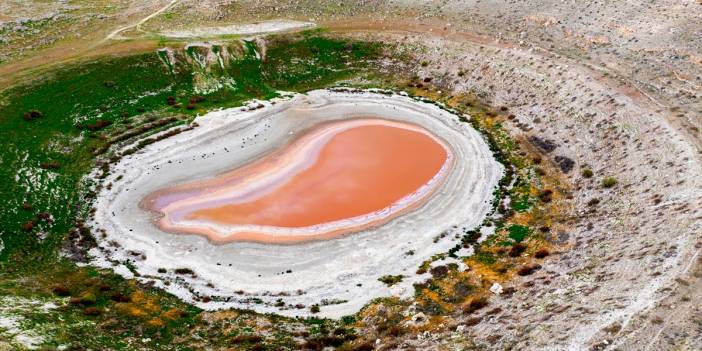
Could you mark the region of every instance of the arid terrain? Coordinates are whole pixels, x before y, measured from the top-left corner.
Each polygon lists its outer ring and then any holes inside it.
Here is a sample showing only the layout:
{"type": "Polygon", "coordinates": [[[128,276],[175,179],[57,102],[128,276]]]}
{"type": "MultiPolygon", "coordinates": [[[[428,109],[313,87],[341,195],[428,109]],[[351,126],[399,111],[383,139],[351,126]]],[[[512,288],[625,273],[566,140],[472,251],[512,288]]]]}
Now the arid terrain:
{"type": "MultiPolygon", "coordinates": [[[[372,305],[358,312],[352,324],[357,338],[325,343],[322,337],[311,340],[309,323],[234,311],[194,312],[180,325],[176,317],[158,333],[186,349],[295,349],[262,342],[275,337],[305,349],[466,350],[470,349],[557,350],[702,350],[702,105],[702,2],[697,0],[609,1],[571,0],[477,1],[310,1],[148,0],[42,1],[0,0],[0,92],[43,79],[60,67],[160,50],[172,73],[181,65],[194,66],[194,92],[205,96],[229,83],[216,77],[216,44],[244,39],[254,47],[256,65],[302,61],[274,51],[289,42],[275,37],[310,32],[345,43],[336,46],[344,56],[360,52],[355,43],[377,43],[369,52],[327,70],[335,73],[362,61],[371,63],[358,69],[364,73],[322,79],[324,73],[287,79],[301,71],[281,74],[286,83],[266,83],[266,92],[240,98],[261,98],[277,90],[306,91],[342,83],[354,87],[403,89],[484,122],[474,126],[482,132],[497,125],[511,142],[495,144],[513,162],[509,168],[533,182],[536,214],[525,215],[511,203],[514,211],[487,219],[535,227],[541,252],[534,246],[516,253],[517,260],[494,270],[485,270],[486,261],[461,260],[448,274],[433,261],[421,272],[434,280],[466,274],[489,300],[489,307],[471,300],[441,301],[439,311],[426,306],[436,290],[412,279],[416,300],[397,294],[405,302],[372,305]],[[248,339],[216,341],[213,330],[230,330],[239,322],[254,331],[248,339]]],[[[37,268],[17,276],[13,262],[23,262],[20,254],[0,266],[0,285],[8,288],[0,298],[0,349],[58,347],[41,343],[47,339],[28,322],[36,311],[60,309],[61,301],[40,302],[27,291],[76,297],[73,289],[65,294],[37,268]]],[[[157,124],[149,109],[129,112],[128,128],[90,137],[110,143],[97,145],[115,154],[92,151],[96,158],[88,168],[98,187],[84,186],[99,194],[119,189],[120,172],[107,177],[103,164],[120,165],[130,147],[160,141],[159,136],[144,144],[123,137],[132,125],[157,124]]],[[[119,230],[96,236],[98,244],[127,257],[122,260],[92,262],[127,278],[123,284],[149,290],[160,267],[148,257],[146,274],[128,260],[143,253],[119,246],[119,230]]],[[[188,115],[236,105],[211,103],[206,111],[198,99],[169,95],[168,105],[187,104],[186,118],[168,109],[168,128],[182,128],[179,142],[198,124],[188,115]]],[[[90,256],[78,249],[87,236],[80,221],[62,230],[80,244],[70,245],[57,238],[57,255],[91,268],[90,256]]],[[[120,326],[130,342],[113,349],[182,349],[145,342],[133,325],[120,326]]],[[[177,282],[197,280],[197,271],[179,271],[168,266],[174,287],[157,280],[156,286],[179,297],[177,282]]],[[[143,305],[166,304],[143,298],[141,308],[119,298],[100,313],[138,307],[152,320],[156,313],[143,305]]],[[[0,165],[18,185],[48,178],[10,172],[10,155],[0,165]]],[[[99,231],[94,216],[106,218],[114,208],[103,207],[82,216],[99,231]]],[[[206,307],[212,298],[190,291],[193,304],[206,307]]],[[[0,229],[0,252],[10,242],[11,229],[0,229]]],[[[24,201],[9,200],[10,185],[2,189],[8,207],[20,208],[24,201]]],[[[189,309],[173,299],[167,305],[180,312],[189,309]]],[[[345,338],[346,334],[330,327],[329,337],[345,338]]],[[[73,119],[94,122],[89,112],[73,119]]],[[[89,302],[63,303],[88,309],[89,302]]],[[[452,295],[470,296],[452,286],[452,295]]],[[[96,338],[95,345],[108,345],[111,341],[96,338]]],[[[392,276],[379,279],[390,288],[392,276]]],[[[168,139],[145,152],[167,146],[168,139]]],[[[22,249],[43,251],[32,243],[22,249]]],[[[108,87],[115,77],[97,83],[108,87]]],[[[29,111],[26,120],[42,118],[29,111]]],[[[203,276],[217,276],[213,267],[203,276]]],[[[97,323],[101,331],[111,327],[97,323]]]]}

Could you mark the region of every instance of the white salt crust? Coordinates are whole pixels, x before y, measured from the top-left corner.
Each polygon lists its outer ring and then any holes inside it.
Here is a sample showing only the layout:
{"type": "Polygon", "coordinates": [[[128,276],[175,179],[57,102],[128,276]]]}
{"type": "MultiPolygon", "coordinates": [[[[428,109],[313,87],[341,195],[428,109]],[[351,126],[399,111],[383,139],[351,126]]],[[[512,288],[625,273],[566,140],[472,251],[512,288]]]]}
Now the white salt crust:
{"type": "Polygon", "coordinates": [[[106,181],[114,183],[111,189],[103,188],[98,194],[92,226],[105,229],[107,235],[91,253],[94,257],[92,264],[113,269],[120,274],[131,277],[131,272],[123,266],[126,261],[142,275],[137,279],[153,282],[169,292],[204,309],[242,308],[291,316],[310,316],[310,305],[321,304],[319,316],[335,318],[354,313],[374,298],[391,296],[408,297],[413,293],[412,284],[427,278],[415,273],[421,262],[454,246],[457,242],[453,234],[477,227],[490,210],[493,191],[503,173],[503,166],[497,162],[480,134],[454,115],[436,106],[399,95],[387,95],[370,92],[348,92],[317,90],[263,103],[263,108],[236,108],[212,112],[195,119],[199,127],[148,146],[136,154],[123,158],[106,181]],[[421,207],[377,227],[335,239],[291,245],[272,245],[242,242],[216,245],[201,236],[164,233],[153,224],[152,216],[137,205],[147,194],[171,185],[210,177],[237,168],[287,144],[300,133],[320,123],[360,117],[371,117],[417,124],[443,140],[451,149],[455,161],[445,181],[421,207]],[[377,279],[382,276],[400,274],[406,277],[401,283],[388,287],[377,279]],[[174,274],[175,268],[190,268],[196,276],[174,274]],[[212,297],[207,303],[197,299],[197,295],[212,297]],[[434,240],[444,232],[450,233],[440,240],[434,240]],[[274,306],[280,298],[285,306],[274,306]],[[167,268],[167,273],[158,273],[159,268],[167,268]]]}

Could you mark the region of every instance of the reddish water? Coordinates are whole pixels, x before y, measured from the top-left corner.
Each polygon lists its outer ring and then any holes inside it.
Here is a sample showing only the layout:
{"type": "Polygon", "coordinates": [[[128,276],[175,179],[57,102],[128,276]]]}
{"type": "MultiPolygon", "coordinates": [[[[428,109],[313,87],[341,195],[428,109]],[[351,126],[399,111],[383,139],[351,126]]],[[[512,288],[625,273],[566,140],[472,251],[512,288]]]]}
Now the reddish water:
{"type": "MultiPolygon", "coordinates": [[[[412,125],[380,120],[355,120],[327,124],[313,130],[278,152],[265,157],[249,165],[212,179],[174,187],[157,193],[151,203],[173,221],[169,229],[178,230],[177,220],[209,222],[221,225],[250,225],[289,228],[307,227],[366,215],[383,210],[416,191],[435,177],[447,160],[448,154],[443,145],[424,130],[412,125]]],[[[212,230],[203,230],[200,234],[210,235],[212,230]]],[[[273,234],[269,241],[276,241],[273,234]]]]}

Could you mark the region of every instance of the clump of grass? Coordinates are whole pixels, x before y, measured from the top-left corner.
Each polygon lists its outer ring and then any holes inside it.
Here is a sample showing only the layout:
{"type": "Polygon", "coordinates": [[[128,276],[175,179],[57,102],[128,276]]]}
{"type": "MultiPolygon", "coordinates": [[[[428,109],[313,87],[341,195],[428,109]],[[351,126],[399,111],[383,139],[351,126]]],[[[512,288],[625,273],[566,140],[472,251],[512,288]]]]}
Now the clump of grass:
{"type": "Polygon", "coordinates": [[[539,250],[535,252],[534,257],[540,259],[544,258],[550,255],[550,252],[546,249],[539,249],[539,250]]]}
{"type": "Polygon", "coordinates": [[[518,243],[523,241],[529,234],[530,232],[529,227],[515,224],[511,225],[508,229],[509,234],[509,238],[513,240],[518,243]]]}
{"type": "Polygon", "coordinates": [[[470,314],[483,308],[487,306],[488,306],[489,303],[487,298],[483,296],[479,297],[477,297],[471,300],[471,302],[466,305],[463,309],[464,314],[470,314]]]}
{"type": "Polygon", "coordinates": [[[177,268],[176,270],[175,268],[175,273],[181,275],[193,275],[194,273],[195,272],[191,269],[187,268],[177,268]]]}
{"type": "Polygon", "coordinates": [[[608,178],[604,178],[602,182],[602,186],[605,188],[610,188],[614,187],[617,183],[618,182],[616,178],[612,177],[606,177],[608,178]]]}
{"type": "Polygon", "coordinates": [[[402,281],[404,276],[402,275],[386,275],[381,277],[377,279],[382,282],[388,286],[391,286],[398,283],[402,281]]]}
{"type": "Polygon", "coordinates": [[[43,117],[43,113],[41,111],[35,110],[31,110],[27,112],[26,111],[23,115],[23,118],[27,121],[31,121],[43,117]]]}
{"type": "Polygon", "coordinates": [[[70,290],[64,285],[57,285],[52,288],[52,292],[56,295],[61,297],[65,297],[70,295],[70,290]]]}
{"type": "Polygon", "coordinates": [[[519,243],[515,243],[511,248],[509,252],[509,256],[512,257],[517,257],[519,256],[526,250],[527,246],[523,244],[519,243]]]}
{"type": "Polygon", "coordinates": [[[88,307],[83,310],[83,314],[87,316],[98,316],[102,314],[102,312],[99,308],[95,307],[88,307]]]}
{"type": "Polygon", "coordinates": [[[536,264],[533,264],[529,265],[521,266],[517,272],[518,275],[523,276],[531,275],[532,274],[537,270],[541,268],[541,265],[536,264]]]}
{"type": "Polygon", "coordinates": [[[539,199],[544,203],[548,203],[552,201],[553,191],[554,190],[549,189],[548,189],[541,191],[539,194],[539,199]]]}

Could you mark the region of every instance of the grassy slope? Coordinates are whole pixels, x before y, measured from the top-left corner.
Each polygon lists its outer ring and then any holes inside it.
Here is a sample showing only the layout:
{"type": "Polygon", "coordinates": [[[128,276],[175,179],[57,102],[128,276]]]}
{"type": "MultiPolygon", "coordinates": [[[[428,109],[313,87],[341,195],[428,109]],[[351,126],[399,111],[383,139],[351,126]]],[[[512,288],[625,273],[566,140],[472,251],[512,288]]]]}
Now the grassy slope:
{"type": "Polygon", "coordinates": [[[349,44],[310,35],[299,41],[283,40],[269,48],[266,61],[262,62],[250,53],[236,60],[221,73],[238,81],[235,89],[222,89],[206,96],[206,101],[195,110],[169,108],[166,104],[166,96],[179,96],[179,102],[186,106],[188,97],[194,95],[191,68],[184,65],[171,72],[155,53],[113,58],[67,68],[35,82],[8,90],[1,96],[4,104],[0,110],[0,190],[4,204],[0,210],[0,232],[5,248],[0,254],[0,261],[21,249],[36,252],[36,233],[41,230],[49,232],[49,244],[68,230],[73,212],[71,205],[76,202],[78,180],[91,169],[93,157],[90,151],[105,142],[99,137],[112,129],[124,127],[134,123],[133,116],[148,111],[159,111],[192,115],[210,107],[235,106],[248,99],[272,97],[276,90],[300,91],[328,85],[353,73],[362,65],[361,58],[374,55],[377,49],[373,44],[358,44],[350,51],[349,44]],[[97,132],[83,131],[75,126],[79,123],[93,123],[98,119],[114,122],[109,129],[97,132]],[[45,211],[55,216],[53,226],[35,219],[36,214],[45,211]],[[23,120],[22,115],[29,110],[40,110],[43,116],[31,121],[23,120]],[[57,162],[61,168],[54,170],[41,169],[41,163],[57,162]],[[34,219],[37,227],[28,232],[21,229],[22,225],[34,219]],[[30,211],[21,208],[25,201],[33,206],[30,211]]]}
{"type": "MultiPolygon", "coordinates": [[[[251,98],[269,98],[278,90],[301,91],[323,87],[356,74],[365,66],[365,59],[377,58],[379,47],[371,43],[349,43],[326,38],[307,32],[301,37],[273,38],[269,43],[265,62],[257,59],[250,43],[245,46],[250,49],[216,74],[236,80],[236,87],[212,92],[193,110],[186,109],[188,98],[194,95],[193,72],[197,68],[181,62],[172,71],[156,53],[111,58],[63,68],[20,86],[13,87],[0,93],[0,193],[3,203],[0,212],[0,235],[4,248],[0,254],[0,295],[10,299],[26,299],[56,303],[61,309],[27,316],[23,311],[0,310],[0,314],[21,316],[23,328],[42,331],[50,346],[65,344],[98,348],[132,349],[136,339],[151,348],[163,347],[197,323],[198,311],[157,290],[139,286],[109,272],[80,267],[57,256],[59,246],[72,226],[81,204],[80,181],[92,168],[95,158],[92,151],[107,142],[107,136],[133,129],[143,122],[143,114],[179,115],[183,121],[210,108],[238,105],[251,98]],[[76,124],[90,124],[99,119],[113,124],[96,132],[78,128],[76,124]],[[42,116],[30,121],[24,119],[22,114],[32,110],[41,111],[42,116]],[[181,107],[167,106],[167,96],[176,96],[181,107]],[[50,162],[60,165],[58,169],[43,169],[40,164],[50,162]],[[39,219],[41,212],[51,213],[52,221],[39,219]],[[56,289],[66,289],[67,297],[57,297],[56,289]],[[29,221],[35,224],[32,229],[21,228],[29,221]],[[31,209],[21,207],[25,203],[31,204],[31,209]]],[[[8,306],[19,301],[4,301],[8,306]]]]}

